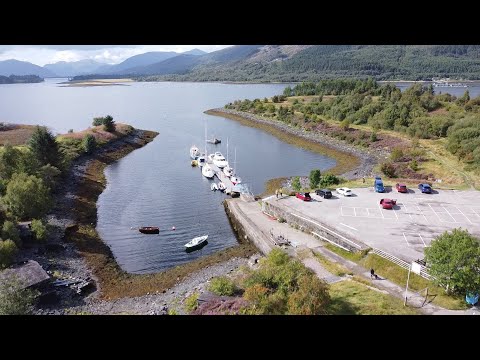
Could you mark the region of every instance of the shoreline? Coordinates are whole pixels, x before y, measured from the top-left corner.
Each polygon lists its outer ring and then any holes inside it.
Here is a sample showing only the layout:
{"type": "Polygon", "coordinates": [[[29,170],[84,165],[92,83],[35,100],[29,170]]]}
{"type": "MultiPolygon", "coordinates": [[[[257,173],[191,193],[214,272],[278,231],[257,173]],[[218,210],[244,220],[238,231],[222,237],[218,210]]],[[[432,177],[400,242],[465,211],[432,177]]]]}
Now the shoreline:
{"type": "Polygon", "coordinates": [[[135,129],[133,133],[106,145],[90,156],[82,156],[75,161],[55,196],[55,207],[48,216],[49,224],[55,226],[56,230],[47,243],[65,247],[63,252],[53,254],[38,254],[29,251],[23,256],[28,256],[46,267],[53,275],[61,273],[62,278],[92,278],[97,288],[90,295],[80,297],[72,294],[66,290],[62,290],[61,300],[47,306],[40,306],[35,313],[66,313],[88,302],[89,306],[114,300],[110,307],[109,312],[119,299],[134,298],[157,293],[164,293],[169,289],[180,284],[185,279],[195,277],[199,270],[222,264],[236,258],[241,259],[248,258],[258,251],[248,242],[242,242],[234,246],[185,264],[174,267],[158,273],[146,274],[130,274],[121,269],[109,247],[100,237],[96,231],[97,213],[97,198],[107,186],[103,171],[108,165],[122,158],[131,152],[148,144],[159,134],[155,132],[135,129]]]}
{"type": "Polygon", "coordinates": [[[221,108],[206,110],[204,113],[210,115],[224,117],[237,121],[247,126],[258,128],[267,132],[285,142],[335,159],[338,164],[324,172],[332,173],[350,179],[372,176],[373,167],[378,164],[380,160],[384,155],[377,151],[373,151],[363,150],[323,134],[309,132],[302,129],[294,128],[273,119],[264,119],[252,114],[221,108]]]}

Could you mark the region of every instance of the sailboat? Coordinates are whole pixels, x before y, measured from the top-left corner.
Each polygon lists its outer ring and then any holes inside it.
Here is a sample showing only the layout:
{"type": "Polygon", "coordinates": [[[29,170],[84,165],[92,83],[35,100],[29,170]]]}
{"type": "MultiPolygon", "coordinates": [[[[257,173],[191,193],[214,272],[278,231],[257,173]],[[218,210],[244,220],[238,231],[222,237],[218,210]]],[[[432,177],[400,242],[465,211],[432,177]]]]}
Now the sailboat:
{"type": "MultiPolygon", "coordinates": [[[[239,177],[234,173],[230,178],[231,182],[235,185],[236,185],[240,183],[241,183],[241,178],[239,177]]],[[[236,168],[236,147],[235,149],[235,153],[234,168],[236,168]]]]}
{"type": "MultiPolygon", "coordinates": [[[[199,156],[197,160],[198,162],[198,166],[202,167],[207,163],[206,158],[206,142],[205,144],[205,152],[199,156]]],[[[206,124],[205,126],[205,141],[207,137],[207,133],[206,124]]]]}
{"type": "Polygon", "coordinates": [[[203,160],[204,165],[202,167],[202,175],[209,179],[212,179],[214,176],[215,175],[213,170],[209,164],[206,157],[205,157],[207,153],[206,136],[207,132],[206,131],[206,125],[205,127],[205,145],[204,162],[203,160]]]}
{"type": "Polygon", "coordinates": [[[200,154],[200,152],[197,146],[193,145],[190,149],[190,156],[192,160],[196,160],[200,154]]]}
{"type": "Polygon", "coordinates": [[[230,178],[234,173],[233,169],[229,164],[229,153],[228,148],[229,144],[228,139],[227,137],[227,164],[223,169],[223,173],[224,173],[226,177],[230,178]]]}

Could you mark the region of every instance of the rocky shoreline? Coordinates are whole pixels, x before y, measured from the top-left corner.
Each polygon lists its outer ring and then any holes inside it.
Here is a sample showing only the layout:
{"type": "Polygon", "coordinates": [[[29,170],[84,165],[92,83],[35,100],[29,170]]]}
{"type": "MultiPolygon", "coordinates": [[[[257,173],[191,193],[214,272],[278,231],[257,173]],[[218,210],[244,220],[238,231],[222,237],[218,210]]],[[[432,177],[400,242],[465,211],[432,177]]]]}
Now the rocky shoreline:
{"type": "Polygon", "coordinates": [[[363,149],[353,146],[324,134],[318,133],[314,133],[297,128],[292,127],[282,122],[270,119],[267,120],[249,113],[223,108],[215,108],[204,112],[210,115],[222,116],[229,117],[229,115],[239,116],[248,120],[274,127],[284,132],[301,137],[309,141],[323,145],[338,151],[352,155],[360,160],[360,164],[352,169],[339,175],[347,179],[354,179],[373,176],[373,167],[389,155],[388,151],[378,150],[369,150],[363,149]]]}

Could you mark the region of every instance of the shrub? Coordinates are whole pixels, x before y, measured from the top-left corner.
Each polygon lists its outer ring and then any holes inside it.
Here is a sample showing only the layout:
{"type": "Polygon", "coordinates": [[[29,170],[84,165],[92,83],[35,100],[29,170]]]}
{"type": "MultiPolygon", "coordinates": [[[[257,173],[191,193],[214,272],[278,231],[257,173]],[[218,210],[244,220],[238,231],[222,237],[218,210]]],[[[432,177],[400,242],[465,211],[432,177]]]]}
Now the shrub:
{"type": "Polygon", "coordinates": [[[381,170],[385,176],[392,178],[395,177],[395,169],[393,165],[393,164],[386,162],[388,163],[383,163],[381,166],[381,170]]]}
{"type": "Polygon", "coordinates": [[[321,179],[321,173],[319,169],[314,169],[316,170],[311,170],[309,178],[310,182],[310,186],[312,189],[318,187],[319,184],[321,179]]]}
{"type": "Polygon", "coordinates": [[[340,125],[343,130],[345,131],[349,129],[350,127],[350,121],[348,119],[344,119],[341,123],[340,125]]]}
{"type": "Polygon", "coordinates": [[[187,298],[185,301],[185,309],[187,312],[191,312],[197,309],[198,305],[198,301],[199,293],[196,291],[188,297],[187,298]]]}
{"type": "Polygon", "coordinates": [[[2,241],[1,239],[0,242],[0,269],[8,267],[12,262],[14,258],[14,257],[18,251],[17,247],[13,241],[9,239],[2,241]]]}
{"type": "Polygon", "coordinates": [[[73,129],[69,129],[68,132],[69,133],[73,133],[73,129]]]}
{"type": "Polygon", "coordinates": [[[88,154],[90,154],[95,150],[97,143],[96,145],[96,140],[94,136],[92,134],[88,134],[83,138],[82,143],[82,147],[84,152],[88,154]]]}
{"type": "Polygon", "coordinates": [[[416,160],[412,160],[414,161],[411,161],[409,167],[410,165],[410,167],[413,171],[417,171],[419,168],[418,164],[416,160]]]}
{"type": "Polygon", "coordinates": [[[377,133],[376,132],[372,132],[370,136],[370,141],[372,142],[376,142],[378,140],[377,135],[377,133]]]}
{"type": "Polygon", "coordinates": [[[213,278],[208,288],[210,291],[218,295],[223,296],[231,296],[235,295],[236,287],[232,280],[224,276],[213,278]]]}
{"type": "Polygon", "coordinates": [[[40,220],[34,219],[33,218],[31,225],[31,229],[34,235],[36,240],[40,242],[44,242],[47,238],[48,233],[46,225],[40,220]]]}
{"type": "Polygon", "coordinates": [[[390,155],[390,159],[393,161],[397,161],[403,157],[404,156],[403,152],[401,148],[394,148],[391,153],[390,155]]]}
{"type": "Polygon", "coordinates": [[[9,279],[0,281],[0,315],[22,315],[31,313],[33,303],[39,292],[29,289],[23,289],[22,283],[16,279],[9,279]]]}
{"type": "Polygon", "coordinates": [[[285,223],[286,221],[283,217],[279,217],[278,220],[279,223],[285,223]]]}
{"type": "Polygon", "coordinates": [[[295,191],[299,191],[301,190],[301,186],[300,179],[297,175],[296,177],[293,177],[291,185],[292,187],[295,191]]]}
{"type": "Polygon", "coordinates": [[[2,239],[8,239],[12,240],[19,248],[21,245],[20,234],[17,228],[13,222],[9,221],[5,221],[3,225],[1,235],[2,239]]]}
{"type": "Polygon", "coordinates": [[[320,186],[323,187],[327,187],[333,185],[339,184],[340,183],[340,179],[336,176],[332,174],[326,174],[321,177],[320,186]]]}
{"type": "Polygon", "coordinates": [[[103,125],[104,119],[103,117],[95,117],[93,120],[93,121],[92,125],[95,126],[99,126],[103,125]]]}
{"type": "Polygon", "coordinates": [[[104,119],[103,126],[104,124],[104,130],[108,132],[114,132],[115,130],[115,123],[113,119],[114,118],[109,115],[107,115],[104,119]]]}

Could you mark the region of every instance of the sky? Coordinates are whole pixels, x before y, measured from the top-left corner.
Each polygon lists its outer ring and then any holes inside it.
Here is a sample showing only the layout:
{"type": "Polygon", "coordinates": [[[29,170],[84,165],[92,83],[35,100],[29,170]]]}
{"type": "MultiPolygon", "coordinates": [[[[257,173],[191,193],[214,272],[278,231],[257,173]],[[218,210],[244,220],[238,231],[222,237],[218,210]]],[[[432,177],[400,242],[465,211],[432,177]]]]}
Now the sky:
{"type": "Polygon", "coordinates": [[[60,61],[66,61],[68,62],[89,59],[95,60],[102,63],[115,64],[119,63],[132,56],[152,51],[169,51],[182,52],[197,48],[207,52],[210,52],[222,49],[232,45],[0,45],[0,61],[12,59],[23,61],[27,61],[40,66],[53,63],[60,61]]]}

